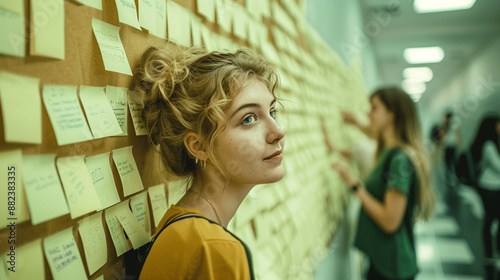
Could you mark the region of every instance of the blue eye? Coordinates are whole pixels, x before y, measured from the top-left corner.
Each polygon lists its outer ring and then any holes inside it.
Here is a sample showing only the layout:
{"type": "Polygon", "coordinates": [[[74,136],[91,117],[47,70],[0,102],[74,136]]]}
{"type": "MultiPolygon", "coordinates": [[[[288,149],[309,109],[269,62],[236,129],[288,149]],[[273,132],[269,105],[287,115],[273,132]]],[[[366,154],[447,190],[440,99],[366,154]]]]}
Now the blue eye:
{"type": "Polygon", "coordinates": [[[242,122],[243,125],[248,125],[252,124],[255,120],[255,116],[253,115],[248,115],[242,122]]]}
{"type": "Polygon", "coordinates": [[[270,116],[274,119],[276,118],[277,110],[276,109],[272,109],[270,112],[270,116]]]}

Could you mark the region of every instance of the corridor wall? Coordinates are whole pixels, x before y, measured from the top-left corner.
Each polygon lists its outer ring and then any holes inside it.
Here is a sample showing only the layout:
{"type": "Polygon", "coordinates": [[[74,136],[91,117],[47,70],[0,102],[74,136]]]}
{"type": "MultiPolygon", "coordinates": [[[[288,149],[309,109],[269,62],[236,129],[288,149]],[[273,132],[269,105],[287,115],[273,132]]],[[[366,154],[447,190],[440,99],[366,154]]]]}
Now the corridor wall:
{"type": "MultiPolygon", "coordinates": [[[[330,139],[337,148],[347,148],[360,136],[359,132],[342,124],[340,110],[362,111],[367,105],[366,91],[359,71],[345,66],[305,21],[303,0],[205,0],[167,1],[129,0],[111,1],[17,0],[0,4],[0,158],[1,173],[0,230],[0,279],[57,279],[72,271],[71,279],[126,279],[122,253],[140,242],[132,231],[154,232],[157,216],[182,196],[186,189],[185,183],[162,171],[141,130],[140,103],[130,91],[132,78],[125,65],[133,71],[147,47],[173,43],[202,46],[209,51],[249,48],[269,59],[278,68],[282,83],[278,93],[284,100],[287,135],[284,156],[286,175],[279,183],[255,187],[243,203],[228,227],[248,244],[252,252],[258,279],[310,279],[316,262],[323,257],[343,215],[348,196],[345,186],[330,167],[332,160],[342,160],[338,154],[328,154],[321,128],[320,117],[324,118],[330,139]],[[61,138],[61,120],[68,117],[58,113],[61,108],[80,113],[79,127],[91,127],[85,137],[70,135],[61,138]],[[103,113],[90,105],[113,108],[124,136],[102,134],[99,129],[111,124],[95,124],[94,116],[103,113]],[[99,181],[106,177],[104,170],[110,170],[113,189],[104,197],[98,189],[99,181]],[[89,105],[87,91],[92,91],[96,99],[106,93],[108,103],[100,101],[89,105]],[[148,6],[154,11],[153,24],[140,11],[148,6]],[[96,24],[118,36],[96,32],[96,24]],[[102,169],[89,167],[98,155],[102,169]],[[110,98],[111,91],[121,93],[120,102],[110,98]],[[48,188],[61,195],[62,201],[45,192],[48,188]],[[115,194],[115,201],[104,201],[110,194],[115,194]],[[71,92],[69,99],[63,99],[63,91],[71,92]],[[134,178],[139,180],[130,187],[129,182],[134,178]],[[62,94],[49,94],[54,88],[62,94]],[[165,176],[151,176],[160,172],[165,176]]],[[[348,162],[354,173],[356,168],[348,162]]]]}

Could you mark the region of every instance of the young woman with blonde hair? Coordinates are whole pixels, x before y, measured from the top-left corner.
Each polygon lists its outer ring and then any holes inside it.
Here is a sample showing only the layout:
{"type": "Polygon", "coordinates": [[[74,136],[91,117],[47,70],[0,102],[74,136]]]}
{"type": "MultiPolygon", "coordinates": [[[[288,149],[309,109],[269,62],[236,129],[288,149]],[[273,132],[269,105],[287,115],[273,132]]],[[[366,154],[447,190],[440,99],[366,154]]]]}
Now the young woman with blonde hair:
{"type": "Polygon", "coordinates": [[[417,219],[428,220],[431,216],[435,200],[435,194],[430,185],[430,175],[428,157],[424,147],[415,105],[408,95],[399,88],[385,88],[375,91],[370,98],[371,110],[369,114],[370,123],[367,127],[360,125],[350,113],[344,113],[344,121],[357,126],[369,136],[377,141],[376,160],[375,166],[363,183],[351,176],[346,167],[339,163],[334,163],[333,167],[338,170],[342,178],[361,201],[362,208],[359,217],[355,245],[370,258],[370,267],[367,279],[413,279],[418,271],[416,260],[415,245],[413,234],[413,225],[417,219]]]}
{"type": "Polygon", "coordinates": [[[186,49],[170,45],[163,48],[151,48],[144,55],[139,69],[136,74],[136,89],[144,98],[143,118],[147,127],[151,144],[157,148],[169,172],[188,181],[188,190],[176,205],[172,205],[159,224],[156,231],[157,236],[143,267],[140,279],[252,279],[253,275],[250,252],[246,246],[226,228],[244,198],[255,185],[276,182],[283,177],[282,153],[284,145],[284,132],[276,123],[277,100],[275,93],[278,83],[278,75],[271,65],[263,59],[244,51],[237,51],[233,53],[208,52],[196,48],[186,49]]]}

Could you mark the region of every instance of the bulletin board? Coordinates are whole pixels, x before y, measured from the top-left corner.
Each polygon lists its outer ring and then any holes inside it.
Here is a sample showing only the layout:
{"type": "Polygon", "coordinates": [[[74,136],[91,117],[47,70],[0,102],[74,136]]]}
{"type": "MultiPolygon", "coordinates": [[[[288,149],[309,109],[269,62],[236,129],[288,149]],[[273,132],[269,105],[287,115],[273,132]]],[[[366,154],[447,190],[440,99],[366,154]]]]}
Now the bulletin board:
{"type": "MultiPolygon", "coordinates": [[[[190,19],[183,18],[173,21],[180,15],[167,16],[167,38],[175,42],[174,32],[187,32],[188,45],[199,45],[209,50],[249,48],[273,62],[279,71],[282,83],[278,93],[283,97],[287,113],[286,176],[281,182],[256,188],[242,204],[229,227],[250,246],[254,259],[257,277],[262,280],[274,275],[278,279],[307,279],[311,275],[319,248],[326,250],[343,216],[347,195],[337,176],[329,170],[329,162],[333,159],[327,153],[320,127],[319,116],[323,117],[330,128],[330,137],[340,147],[350,145],[359,134],[341,125],[339,112],[342,107],[361,108],[366,105],[366,91],[358,70],[344,65],[304,20],[304,0],[183,0],[156,0],[177,3],[190,19]],[[189,23],[187,29],[180,22],[189,23]]],[[[41,97],[44,86],[51,85],[103,87],[110,86],[131,89],[133,76],[106,70],[101,51],[92,26],[93,18],[120,28],[119,34],[131,71],[137,66],[144,51],[150,47],[168,44],[167,40],[151,34],[146,28],[140,30],[122,22],[118,14],[117,1],[103,0],[101,10],[82,3],[95,3],[101,1],[86,1],[64,0],[60,7],[55,0],[23,0],[22,4],[25,27],[25,45],[21,56],[0,54],[0,71],[39,79],[41,115],[41,141],[37,144],[8,141],[6,133],[6,109],[2,106],[0,117],[0,153],[21,151],[23,158],[28,156],[54,154],[59,158],[82,156],[86,158],[130,146],[145,190],[164,183],[168,205],[176,202],[185,188],[173,175],[153,176],[147,172],[157,171],[161,167],[157,156],[152,152],[144,135],[137,136],[130,109],[127,105],[127,136],[111,136],[59,146],[51,118],[41,97]],[[35,3],[47,2],[47,15],[59,7],[64,10],[64,59],[33,54],[35,27],[32,9],[35,3]]],[[[14,236],[16,249],[36,240],[46,240],[67,229],[71,229],[85,270],[85,279],[126,279],[122,256],[118,257],[105,221],[105,209],[101,211],[106,240],[107,261],[95,272],[89,273],[78,225],[79,221],[95,214],[93,211],[72,219],[70,213],[35,225],[31,219],[16,224],[15,229],[0,227],[0,252],[9,252],[11,245],[8,241],[14,236]]],[[[124,201],[139,193],[125,195],[117,166],[110,155],[109,160],[120,201],[124,201]]],[[[47,258],[43,254],[44,279],[54,279],[47,258]]],[[[8,182],[0,182],[2,200],[7,194],[8,182]]],[[[150,229],[154,232],[151,209],[148,205],[150,229]]],[[[0,105],[5,101],[6,92],[1,92],[0,105]]],[[[27,205],[27,201],[16,201],[18,206],[27,205]]],[[[23,268],[22,259],[17,259],[19,268],[23,268]]],[[[142,0],[134,0],[137,9],[142,0]]],[[[0,205],[7,208],[5,200],[0,205]]]]}

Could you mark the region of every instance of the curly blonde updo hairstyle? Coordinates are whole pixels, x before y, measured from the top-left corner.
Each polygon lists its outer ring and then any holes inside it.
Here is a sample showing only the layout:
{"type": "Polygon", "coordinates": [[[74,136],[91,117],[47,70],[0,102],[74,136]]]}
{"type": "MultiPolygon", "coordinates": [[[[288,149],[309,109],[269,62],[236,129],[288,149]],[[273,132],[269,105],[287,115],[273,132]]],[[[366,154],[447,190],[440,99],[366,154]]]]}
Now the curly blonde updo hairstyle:
{"type": "Polygon", "coordinates": [[[204,50],[199,48],[185,48],[171,44],[161,48],[151,47],[144,54],[140,65],[135,74],[135,91],[142,96],[144,104],[142,116],[146,126],[150,143],[158,148],[165,165],[170,172],[180,177],[195,178],[198,171],[194,157],[190,155],[184,144],[184,139],[188,132],[194,132],[201,136],[203,147],[207,150],[208,160],[222,172],[221,167],[214,155],[214,145],[218,134],[224,129],[225,117],[224,111],[238,92],[243,88],[250,79],[257,79],[263,82],[276,99],[275,90],[278,86],[279,80],[278,74],[270,63],[263,59],[246,51],[240,50],[233,53],[213,52],[208,53],[204,50]]]}

